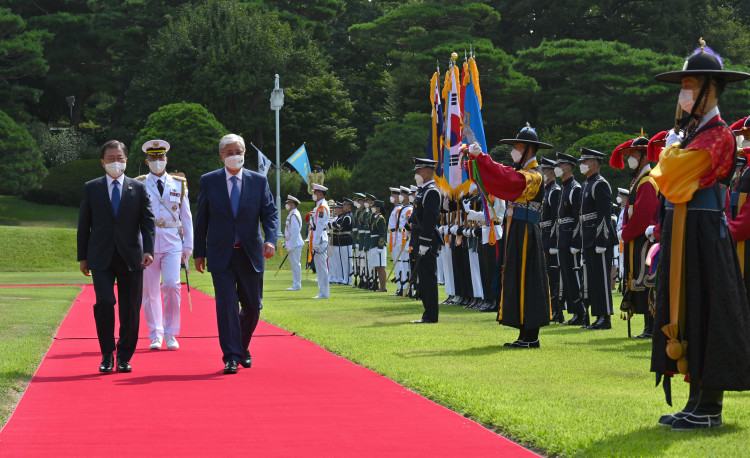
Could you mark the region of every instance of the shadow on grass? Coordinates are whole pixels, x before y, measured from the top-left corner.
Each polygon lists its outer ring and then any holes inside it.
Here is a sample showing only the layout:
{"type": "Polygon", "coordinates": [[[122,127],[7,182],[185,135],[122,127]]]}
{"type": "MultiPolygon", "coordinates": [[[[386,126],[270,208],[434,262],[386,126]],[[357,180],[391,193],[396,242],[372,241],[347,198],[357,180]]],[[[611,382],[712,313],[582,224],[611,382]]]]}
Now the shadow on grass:
{"type": "Polygon", "coordinates": [[[733,425],[691,432],[685,431],[672,431],[667,427],[660,426],[656,424],[658,418],[654,418],[654,426],[644,427],[637,430],[618,434],[611,434],[606,438],[592,443],[582,450],[577,451],[577,454],[585,456],[613,456],[622,453],[623,447],[627,448],[629,454],[637,456],[656,456],[663,455],[675,444],[692,441],[699,437],[718,437],[735,434],[743,429],[733,425]]]}
{"type": "Polygon", "coordinates": [[[507,347],[504,347],[502,343],[499,344],[468,348],[457,350],[434,351],[430,351],[422,349],[411,352],[402,352],[394,353],[394,355],[406,358],[411,358],[416,357],[420,358],[427,357],[464,356],[483,356],[496,354],[499,352],[520,352],[524,350],[507,347]]]}

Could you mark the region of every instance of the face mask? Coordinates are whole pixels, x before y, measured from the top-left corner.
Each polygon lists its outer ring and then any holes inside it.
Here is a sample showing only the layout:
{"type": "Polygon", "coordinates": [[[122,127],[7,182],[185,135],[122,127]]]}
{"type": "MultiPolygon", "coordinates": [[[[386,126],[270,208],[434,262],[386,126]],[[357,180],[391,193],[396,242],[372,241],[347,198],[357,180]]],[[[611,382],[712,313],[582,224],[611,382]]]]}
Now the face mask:
{"type": "Polygon", "coordinates": [[[511,157],[514,163],[518,163],[521,159],[523,155],[523,152],[519,151],[518,150],[514,148],[511,152],[511,157]]]}
{"type": "Polygon", "coordinates": [[[415,196],[411,195],[409,197],[409,202],[412,203],[414,202],[414,197],[415,196]]]}
{"type": "Polygon", "coordinates": [[[229,156],[224,159],[224,163],[227,168],[235,170],[243,167],[244,161],[244,155],[232,155],[234,156],[229,156]]]}
{"type": "Polygon", "coordinates": [[[617,196],[616,201],[619,204],[623,203],[622,202],[622,198],[619,196],[617,196]]]}
{"type": "Polygon", "coordinates": [[[559,167],[555,167],[554,170],[555,176],[558,177],[562,177],[563,173],[563,170],[559,167]]]}
{"type": "Polygon", "coordinates": [[[391,203],[395,203],[395,197],[393,196],[391,196],[389,200],[390,200],[391,203]]]}
{"type": "Polygon", "coordinates": [[[148,164],[149,168],[151,172],[157,175],[162,173],[165,169],[167,163],[166,160],[159,160],[155,161],[150,161],[148,164]]]}
{"type": "Polygon", "coordinates": [[[126,168],[126,162],[116,162],[105,164],[105,170],[107,174],[114,178],[118,178],[119,176],[123,174],[126,168]]]}
{"type": "Polygon", "coordinates": [[[638,167],[639,163],[639,161],[633,157],[631,155],[628,159],[628,164],[629,168],[634,170],[635,169],[638,167]]]}
{"type": "Polygon", "coordinates": [[[580,164],[580,166],[579,167],[582,174],[586,174],[589,170],[589,166],[586,164],[580,164]]]}
{"type": "Polygon", "coordinates": [[[399,196],[399,201],[400,203],[404,203],[407,199],[402,195],[399,196]]]}
{"type": "Polygon", "coordinates": [[[367,202],[365,202],[364,205],[365,209],[369,209],[370,208],[370,204],[367,202]]]}
{"type": "Polygon", "coordinates": [[[414,176],[416,184],[421,187],[424,183],[424,181],[421,175],[417,174],[414,175],[416,176],[414,176]]]}
{"type": "Polygon", "coordinates": [[[354,202],[354,205],[356,209],[359,209],[361,206],[361,204],[357,202],[354,202]]]}
{"type": "Polygon", "coordinates": [[[681,89],[678,99],[679,104],[683,110],[689,113],[693,108],[695,102],[693,98],[693,91],[686,89],[681,89]]]}
{"type": "Polygon", "coordinates": [[[289,204],[285,204],[285,208],[286,210],[290,210],[290,206],[289,204]]]}

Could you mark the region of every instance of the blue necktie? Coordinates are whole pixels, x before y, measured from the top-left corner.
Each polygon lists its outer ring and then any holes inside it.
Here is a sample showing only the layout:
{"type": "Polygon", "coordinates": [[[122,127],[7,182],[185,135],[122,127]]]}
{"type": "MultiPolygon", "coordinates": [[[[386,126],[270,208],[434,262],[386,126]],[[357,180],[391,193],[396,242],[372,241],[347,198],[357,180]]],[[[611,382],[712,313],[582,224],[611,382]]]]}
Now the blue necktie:
{"type": "Polygon", "coordinates": [[[117,216],[119,208],[120,200],[120,194],[119,183],[116,179],[113,183],[113,188],[112,192],[111,203],[113,207],[115,216],[117,216]]]}
{"type": "Polygon", "coordinates": [[[230,179],[232,182],[232,189],[230,195],[230,201],[232,208],[234,217],[238,216],[237,215],[239,204],[239,191],[237,185],[238,180],[236,176],[232,176],[230,179]]]}

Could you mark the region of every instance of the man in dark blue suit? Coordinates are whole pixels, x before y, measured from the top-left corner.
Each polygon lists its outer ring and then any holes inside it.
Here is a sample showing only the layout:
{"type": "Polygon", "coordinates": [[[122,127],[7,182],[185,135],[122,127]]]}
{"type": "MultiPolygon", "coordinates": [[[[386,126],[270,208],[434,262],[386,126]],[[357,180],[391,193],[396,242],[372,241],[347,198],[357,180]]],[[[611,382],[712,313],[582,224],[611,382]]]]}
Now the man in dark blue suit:
{"type": "Polygon", "coordinates": [[[103,358],[99,368],[99,372],[112,372],[114,368],[114,351],[117,350],[118,372],[131,372],[132,368],[129,362],[135,350],[138,337],[144,266],[150,265],[153,261],[155,233],[154,219],[147,190],[143,183],[125,176],[127,149],[123,143],[113,140],[104,144],[101,150],[101,159],[106,175],[86,183],[80,208],[77,237],[77,256],[82,274],[92,275],[96,298],[93,308],[98,339],[103,358]],[[113,289],[116,278],[119,302],[119,338],[116,344],[114,338],[115,316],[114,308],[116,301],[113,289]]]}
{"type": "Polygon", "coordinates": [[[257,325],[261,307],[264,265],[264,258],[270,258],[275,254],[278,219],[276,207],[266,177],[258,173],[244,169],[245,144],[243,138],[232,133],[221,138],[219,145],[219,155],[224,164],[223,168],[201,176],[194,232],[194,258],[196,270],[203,273],[206,269],[211,272],[215,293],[219,338],[223,356],[225,374],[237,373],[238,363],[246,368],[251,367],[252,360],[248,349],[253,332],[257,325]],[[260,236],[259,222],[263,226],[264,240],[260,236]]]}

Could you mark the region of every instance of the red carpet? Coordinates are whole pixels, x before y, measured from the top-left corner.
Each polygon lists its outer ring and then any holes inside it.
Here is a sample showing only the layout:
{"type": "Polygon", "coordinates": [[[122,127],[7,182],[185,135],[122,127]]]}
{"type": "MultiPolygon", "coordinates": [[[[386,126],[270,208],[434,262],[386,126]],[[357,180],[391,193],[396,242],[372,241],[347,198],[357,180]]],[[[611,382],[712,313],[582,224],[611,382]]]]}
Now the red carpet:
{"type": "Polygon", "coordinates": [[[334,355],[312,343],[261,321],[250,348],[254,361],[252,369],[241,369],[237,375],[224,375],[216,328],[213,298],[193,290],[193,315],[189,310],[184,292],[181,350],[147,351],[146,325],[142,319],[140,347],[132,359],[133,373],[98,374],[100,357],[91,307],[94,301],[93,287],[86,285],[60,327],[57,337],[8,423],[0,433],[0,456],[323,456],[482,456],[533,455],[527,450],[369,370],[334,355]]]}

